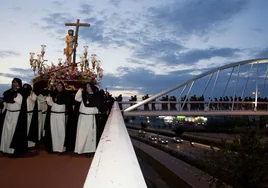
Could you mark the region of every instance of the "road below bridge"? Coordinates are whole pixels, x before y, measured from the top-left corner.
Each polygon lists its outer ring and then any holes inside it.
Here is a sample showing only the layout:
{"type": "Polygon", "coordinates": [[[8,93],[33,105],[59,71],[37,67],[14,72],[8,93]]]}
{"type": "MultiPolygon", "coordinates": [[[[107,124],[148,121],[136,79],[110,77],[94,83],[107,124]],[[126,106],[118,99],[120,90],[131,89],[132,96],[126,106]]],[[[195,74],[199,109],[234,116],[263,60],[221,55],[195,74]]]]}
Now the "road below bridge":
{"type": "MultiPolygon", "coordinates": [[[[159,135],[159,138],[164,138],[168,140],[168,144],[164,145],[168,148],[173,149],[171,150],[181,151],[181,152],[195,156],[197,155],[199,156],[203,154],[205,149],[210,149],[210,146],[205,145],[203,144],[195,143],[194,147],[193,145],[192,147],[189,142],[185,140],[184,139],[183,143],[176,143],[174,142],[172,137],[162,136],[164,135],[159,135]]],[[[138,132],[139,131],[135,130],[128,129],[129,134],[132,136],[138,136],[138,132]]],[[[151,133],[146,132],[146,139],[148,139],[148,137],[152,135],[157,136],[157,134],[151,133]]],[[[151,142],[155,142],[157,141],[153,141],[151,142]]]]}
{"type": "MultiPolygon", "coordinates": [[[[234,134],[216,133],[209,133],[191,132],[184,132],[183,135],[189,136],[193,136],[198,137],[204,139],[209,139],[214,141],[218,141],[225,140],[230,143],[234,140],[234,138],[239,136],[239,134],[234,134]]],[[[148,127],[147,129],[161,132],[174,133],[172,130],[168,129],[163,129],[148,127]]],[[[136,128],[141,128],[141,126],[136,124],[129,124],[129,123],[125,125],[136,128]]],[[[268,142],[268,136],[264,136],[261,140],[263,143],[268,142]]]]}

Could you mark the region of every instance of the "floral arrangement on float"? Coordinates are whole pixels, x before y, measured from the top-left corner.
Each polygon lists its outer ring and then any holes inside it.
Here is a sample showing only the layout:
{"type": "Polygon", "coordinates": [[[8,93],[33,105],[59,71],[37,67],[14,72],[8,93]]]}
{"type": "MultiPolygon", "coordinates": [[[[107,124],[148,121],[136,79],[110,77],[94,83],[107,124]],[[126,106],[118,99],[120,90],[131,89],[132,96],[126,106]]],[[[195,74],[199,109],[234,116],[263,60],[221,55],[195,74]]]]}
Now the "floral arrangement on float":
{"type": "Polygon", "coordinates": [[[75,60],[76,55],[77,39],[78,38],[77,34],[73,37],[73,30],[68,30],[68,35],[65,40],[66,42],[66,48],[64,49],[64,53],[66,56],[66,60],[64,63],[60,57],[58,60],[58,64],[51,63],[51,65],[47,65],[47,60],[44,59],[46,45],[41,45],[41,53],[37,54],[37,58],[35,58],[35,53],[31,52],[30,55],[30,66],[33,71],[35,76],[33,80],[33,87],[40,90],[49,89],[54,89],[59,81],[63,81],[67,90],[77,91],[83,84],[87,82],[91,82],[97,84],[102,80],[103,76],[103,70],[100,66],[100,61],[95,53],[88,56],[88,46],[84,46],[84,51],[83,56],[80,57],[80,62],[76,63],[75,60]],[[73,56],[73,62],[71,60],[73,56]]]}

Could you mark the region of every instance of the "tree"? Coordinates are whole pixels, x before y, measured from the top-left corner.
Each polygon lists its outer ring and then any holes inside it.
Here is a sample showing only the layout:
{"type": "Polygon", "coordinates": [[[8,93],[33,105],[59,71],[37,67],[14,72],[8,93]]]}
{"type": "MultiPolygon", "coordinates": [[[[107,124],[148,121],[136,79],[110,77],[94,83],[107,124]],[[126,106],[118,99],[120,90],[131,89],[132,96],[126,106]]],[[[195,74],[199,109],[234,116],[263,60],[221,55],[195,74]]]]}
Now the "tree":
{"type": "Polygon", "coordinates": [[[235,188],[259,188],[264,187],[268,185],[268,175],[267,171],[268,167],[268,149],[267,144],[262,144],[259,136],[252,129],[234,139],[232,144],[228,145],[223,141],[224,147],[219,150],[215,150],[212,146],[211,150],[207,150],[202,157],[198,157],[201,162],[205,167],[206,171],[210,174],[215,175],[211,180],[211,184],[217,187],[228,187],[222,182],[225,182],[235,188]],[[234,151],[229,148],[233,147],[238,148],[237,151],[234,151]]]}

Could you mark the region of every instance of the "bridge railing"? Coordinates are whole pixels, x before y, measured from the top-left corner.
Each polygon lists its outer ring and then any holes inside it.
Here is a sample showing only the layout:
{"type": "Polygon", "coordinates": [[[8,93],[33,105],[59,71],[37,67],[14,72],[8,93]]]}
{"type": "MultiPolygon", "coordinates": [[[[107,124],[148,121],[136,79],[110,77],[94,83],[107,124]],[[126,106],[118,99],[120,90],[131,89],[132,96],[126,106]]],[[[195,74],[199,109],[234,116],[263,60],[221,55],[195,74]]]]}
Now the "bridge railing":
{"type": "Polygon", "coordinates": [[[96,151],[87,176],[84,186],[84,188],[116,188],[120,187],[125,188],[145,188],[147,187],[132,144],[124,122],[123,117],[117,102],[114,102],[114,104],[108,119],[100,141],[96,151]]]}
{"type": "MultiPolygon", "coordinates": [[[[152,101],[135,109],[135,110],[142,111],[268,111],[268,102],[257,102],[257,105],[255,105],[255,101],[184,101],[152,101]]],[[[121,110],[124,110],[142,101],[121,101],[123,102],[118,102],[119,105],[121,110]]]]}

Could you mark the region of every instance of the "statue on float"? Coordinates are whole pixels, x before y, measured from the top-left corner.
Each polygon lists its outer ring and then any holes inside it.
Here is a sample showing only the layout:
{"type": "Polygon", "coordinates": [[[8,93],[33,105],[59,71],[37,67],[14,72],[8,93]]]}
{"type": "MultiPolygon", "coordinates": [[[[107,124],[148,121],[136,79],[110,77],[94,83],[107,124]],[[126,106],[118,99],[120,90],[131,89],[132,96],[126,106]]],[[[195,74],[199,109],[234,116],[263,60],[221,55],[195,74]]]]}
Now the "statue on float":
{"type": "Polygon", "coordinates": [[[88,82],[92,82],[96,84],[102,80],[103,74],[103,70],[100,66],[100,60],[97,59],[97,55],[95,54],[90,55],[90,59],[88,56],[88,46],[84,46],[84,52],[82,57],[81,55],[81,61],[76,63],[76,49],[78,45],[78,34],[79,26],[89,27],[91,24],[83,23],[79,23],[79,18],[76,23],[65,23],[65,26],[76,26],[76,30],[75,35],[72,29],[68,30],[68,34],[65,39],[66,45],[64,49],[64,53],[66,57],[66,61],[63,63],[61,58],[58,59],[58,65],[53,64],[49,65],[46,62],[48,61],[44,59],[46,45],[42,45],[41,53],[37,55],[37,58],[34,57],[35,53],[30,53],[30,65],[36,77],[33,80],[33,87],[40,90],[49,89],[54,89],[58,81],[64,81],[66,89],[76,92],[84,83],[88,82]],[[91,66],[89,65],[91,61],[91,66]]]}
{"type": "Polygon", "coordinates": [[[66,55],[66,57],[67,65],[70,66],[71,64],[72,58],[71,60],[74,49],[75,41],[74,30],[70,29],[68,30],[68,34],[65,39],[66,43],[66,48],[64,48],[64,55],[66,55]]]}

